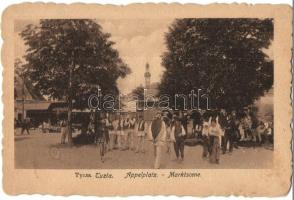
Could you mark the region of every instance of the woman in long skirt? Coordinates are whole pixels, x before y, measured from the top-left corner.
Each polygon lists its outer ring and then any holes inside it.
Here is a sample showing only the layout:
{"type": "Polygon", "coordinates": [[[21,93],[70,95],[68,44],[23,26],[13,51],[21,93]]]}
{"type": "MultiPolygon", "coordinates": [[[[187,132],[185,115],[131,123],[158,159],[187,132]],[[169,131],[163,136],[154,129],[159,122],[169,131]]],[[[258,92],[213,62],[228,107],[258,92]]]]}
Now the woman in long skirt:
{"type": "Polygon", "coordinates": [[[61,144],[65,144],[66,137],[68,132],[67,130],[68,130],[67,124],[65,120],[62,120],[60,124],[61,128],[61,144]]]}
{"type": "Polygon", "coordinates": [[[219,164],[220,160],[220,140],[218,136],[213,136],[213,140],[212,149],[210,156],[210,162],[213,163],[219,164]]]}
{"type": "Polygon", "coordinates": [[[211,123],[210,129],[209,133],[212,138],[211,142],[212,148],[211,146],[210,162],[212,163],[219,164],[220,160],[220,151],[221,137],[223,134],[219,124],[218,123],[218,119],[214,120],[212,120],[211,123]]]}

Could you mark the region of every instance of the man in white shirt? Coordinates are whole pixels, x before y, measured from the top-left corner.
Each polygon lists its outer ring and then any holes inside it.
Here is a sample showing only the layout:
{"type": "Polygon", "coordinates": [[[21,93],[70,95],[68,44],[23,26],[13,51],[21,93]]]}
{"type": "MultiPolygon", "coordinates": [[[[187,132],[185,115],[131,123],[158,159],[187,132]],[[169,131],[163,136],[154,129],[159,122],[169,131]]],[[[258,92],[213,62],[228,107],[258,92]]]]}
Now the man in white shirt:
{"type": "Polygon", "coordinates": [[[166,140],[166,127],[164,122],[161,118],[161,114],[159,111],[156,115],[156,116],[152,121],[149,127],[148,134],[148,139],[152,141],[154,148],[154,154],[155,158],[154,167],[155,169],[159,169],[160,167],[161,156],[162,152],[162,148],[165,144],[166,140]]]}
{"type": "Polygon", "coordinates": [[[186,132],[185,129],[182,124],[179,118],[177,116],[173,119],[175,119],[175,122],[171,130],[172,139],[173,137],[174,139],[174,148],[176,155],[178,161],[180,155],[180,160],[183,160],[184,158],[184,144],[186,132]]]}

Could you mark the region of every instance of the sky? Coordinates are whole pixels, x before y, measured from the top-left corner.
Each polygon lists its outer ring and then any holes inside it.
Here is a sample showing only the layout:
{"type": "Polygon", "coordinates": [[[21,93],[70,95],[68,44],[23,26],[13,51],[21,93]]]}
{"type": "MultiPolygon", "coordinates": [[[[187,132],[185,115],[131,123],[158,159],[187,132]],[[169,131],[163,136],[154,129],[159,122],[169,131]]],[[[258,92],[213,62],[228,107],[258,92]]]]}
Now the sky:
{"type": "Polygon", "coordinates": [[[146,19],[128,19],[126,20],[97,20],[104,30],[112,34],[111,40],[116,43],[114,47],[119,51],[120,55],[125,62],[131,69],[133,73],[128,76],[122,80],[118,80],[118,85],[120,90],[124,93],[131,92],[131,90],[140,85],[140,84],[144,85],[144,78],[145,66],[148,61],[150,68],[151,78],[151,82],[159,82],[164,69],[161,65],[161,56],[165,50],[164,38],[164,34],[168,31],[168,26],[172,23],[173,19],[158,19],[154,20],[146,19]]]}
{"type": "MultiPolygon", "coordinates": [[[[102,27],[103,31],[111,34],[110,40],[116,43],[113,47],[119,51],[120,56],[127,65],[131,69],[132,73],[123,79],[119,79],[117,82],[120,92],[126,94],[130,92],[139,85],[144,85],[144,75],[146,62],[150,64],[151,82],[159,82],[164,69],[161,65],[161,56],[165,50],[164,35],[167,31],[169,26],[173,21],[173,19],[130,19],[122,19],[106,20],[100,19],[96,20],[102,27]]],[[[16,39],[15,46],[15,53],[17,58],[21,58],[25,53],[26,47],[22,39],[18,34],[29,23],[37,24],[37,21],[25,21],[16,21],[15,26],[15,35],[16,39]]]]}
{"type": "MultiPolygon", "coordinates": [[[[119,51],[120,56],[127,65],[131,69],[132,73],[125,78],[117,80],[118,87],[122,94],[126,94],[130,92],[139,85],[144,85],[144,75],[146,62],[150,64],[151,82],[160,82],[164,69],[161,64],[161,56],[166,50],[165,40],[164,36],[174,19],[106,19],[98,19],[95,21],[102,26],[102,30],[111,34],[110,40],[116,43],[113,47],[119,51]]],[[[22,58],[25,53],[26,47],[18,33],[23,30],[28,23],[35,24],[39,21],[24,20],[19,21],[15,21],[15,36],[16,40],[15,45],[15,52],[16,58],[22,58]]],[[[268,57],[273,58],[272,47],[264,51],[270,56],[268,57]]]]}

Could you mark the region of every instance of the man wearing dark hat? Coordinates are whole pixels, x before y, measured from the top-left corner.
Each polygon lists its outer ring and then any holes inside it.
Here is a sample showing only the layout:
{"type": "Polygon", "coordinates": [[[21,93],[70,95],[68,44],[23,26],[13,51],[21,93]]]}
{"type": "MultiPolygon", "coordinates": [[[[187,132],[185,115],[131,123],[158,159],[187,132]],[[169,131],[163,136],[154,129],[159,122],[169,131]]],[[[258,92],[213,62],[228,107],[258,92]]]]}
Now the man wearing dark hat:
{"type": "Polygon", "coordinates": [[[171,132],[174,144],[174,149],[176,154],[177,160],[179,160],[179,156],[181,156],[181,160],[185,159],[184,158],[184,138],[186,134],[186,131],[181,122],[179,117],[177,116],[175,116],[174,119],[174,124],[171,130],[171,132]]]}
{"type": "Polygon", "coordinates": [[[160,168],[161,154],[162,148],[165,144],[166,140],[166,127],[164,122],[161,117],[161,113],[159,112],[158,112],[155,117],[152,121],[149,127],[148,134],[148,138],[152,141],[154,148],[154,154],[155,158],[154,167],[155,169],[159,169],[160,168]]]}

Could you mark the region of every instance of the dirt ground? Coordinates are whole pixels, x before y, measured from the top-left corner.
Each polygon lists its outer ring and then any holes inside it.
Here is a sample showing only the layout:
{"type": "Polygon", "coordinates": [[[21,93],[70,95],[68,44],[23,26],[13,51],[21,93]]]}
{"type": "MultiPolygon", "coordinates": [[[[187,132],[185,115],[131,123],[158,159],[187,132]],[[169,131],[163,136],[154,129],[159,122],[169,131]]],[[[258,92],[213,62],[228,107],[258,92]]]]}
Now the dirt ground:
{"type": "MultiPolygon", "coordinates": [[[[101,162],[100,157],[99,150],[96,145],[88,145],[68,147],[70,146],[60,144],[60,133],[42,133],[38,130],[32,130],[30,135],[20,135],[18,129],[15,134],[15,167],[27,169],[33,168],[40,169],[145,169],[152,168],[154,160],[153,145],[148,141],[145,142],[145,153],[136,153],[130,150],[121,151],[119,150],[114,150],[106,153],[104,164],[101,162]]],[[[206,159],[202,159],[202,146],[199,145],[191,147],[185,146],[185,159],[181,162],[175,160],[175,154],[173,149],[171,149],[171,153],[167,153],[166,146],[163,147],[162,152],[162,157],[161,168],[170,169],[221,169],[230,168],[234,169],[251,168],[270,168],[272,165],[273,155],[273,151],[264,147],[259,147],[255,148],[251,147],[239,147],[239,149],[234,149],[233,153],[221,155],[220,164],[212,164],[206,159]]]]}

